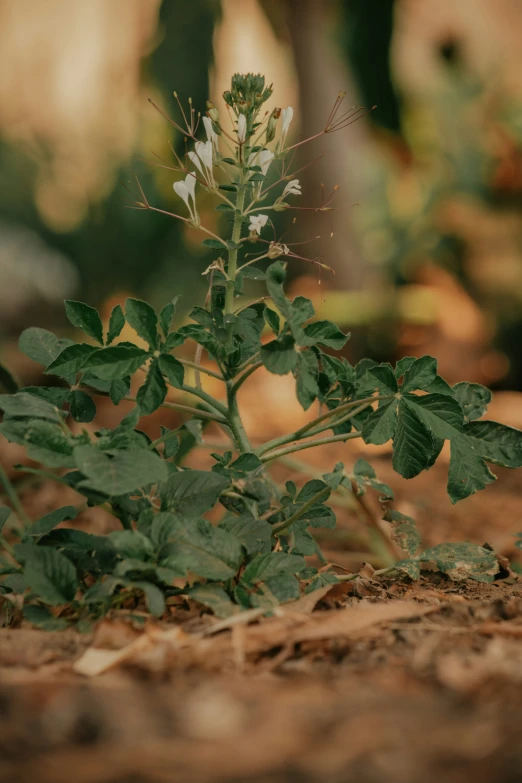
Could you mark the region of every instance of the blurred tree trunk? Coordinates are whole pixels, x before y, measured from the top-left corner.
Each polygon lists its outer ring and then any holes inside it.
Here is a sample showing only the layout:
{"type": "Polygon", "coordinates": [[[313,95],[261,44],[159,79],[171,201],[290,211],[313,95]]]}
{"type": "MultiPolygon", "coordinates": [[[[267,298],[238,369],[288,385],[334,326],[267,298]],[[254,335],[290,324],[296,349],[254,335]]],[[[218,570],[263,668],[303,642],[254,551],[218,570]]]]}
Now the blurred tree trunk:
{"type": "MultiPolygon", "coordinates": [[[[313,194],[313,204],[319,205],[321,198],[321,184],[325,185],[325,194],[329,194],[335,185],[341,186],[333,204],[337,210],[329,213],[299,212],[301,226],[305,223],[307,236],[322,236],[319,240],[310,245],[309,255],[316,254],[336,270],[336,285],[351,289],[361,289],[366,276],[366,266],[353,230],[352,205],[365,197],[365,158],[367,154],[367,127],[364,119],[343,130],[299,148],[299,165],[303,165],[316,155],[326,152],[325,157],[299,175],[307,194],[313,194]],[[334,235],[331,239],[327,214],[331,220],[334,235]]],[[[288,22],[294,50],[296,68],[299,78],[302,138],[306,138],[318,132],[324,126],[340,88],[346,91],[343,111],[357,103],[356,92],[341,53],[337,54],[329,23],[336,9],[332,0],[287,0],[289,17],[288,22]]]]}

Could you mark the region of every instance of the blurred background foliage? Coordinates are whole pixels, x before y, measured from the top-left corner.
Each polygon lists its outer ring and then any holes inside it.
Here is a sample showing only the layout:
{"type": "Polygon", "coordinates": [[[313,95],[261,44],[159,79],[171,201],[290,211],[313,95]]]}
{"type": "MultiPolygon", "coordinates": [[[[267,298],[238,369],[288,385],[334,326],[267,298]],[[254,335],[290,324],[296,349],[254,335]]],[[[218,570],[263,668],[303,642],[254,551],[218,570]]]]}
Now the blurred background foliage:
{"type": "MultiPolygon", "coordinates": [[[[346,89],[348,103],[378,107],[347,130],[301,149],[296,167],[319,157],[303,174],[302,205],[318,207],[339,184],[332,213],[288,211],[276,226],[288,242],[321,236],[302,253],[319,256],[336,270],[336,276],[317,278],[316,268],[304,262],[291,270],[293,289],[315,299],[316,309],[352,329],[351,359],[364,353],[387,361],[404,354],[433,353],[450,381],[474,380],[502,388],[522,389],[522,63],[522,4],[517,0],[309,0],[27,0],[0,0],[0,337],[4,361],[17,365],[16,340],[21,329],[30,324],[66,331],[61,299],[78,298],[100,307],[105,314],[129,293],[159,304],[182,292],[185,310],[206,295],[203,273],[214,255],[202,247],[200,235],[164,215],[130,210],[135,172],[153,205],[169,210],[177,204],[171,185],[178,176],[164,167],[171,160],[170,143],[181,153],[186,143],[147,101],[149,97],[171,115],[176,111],[172,90],[203,110],[208,94],[216,103],[234,71],[263,71],[276,88],[272,104],[296,107],[295,137],[320,131],[339,90],[346,89]]],[[[210,200],[200,210],[211,229],[218,219],[210,200]]]]}

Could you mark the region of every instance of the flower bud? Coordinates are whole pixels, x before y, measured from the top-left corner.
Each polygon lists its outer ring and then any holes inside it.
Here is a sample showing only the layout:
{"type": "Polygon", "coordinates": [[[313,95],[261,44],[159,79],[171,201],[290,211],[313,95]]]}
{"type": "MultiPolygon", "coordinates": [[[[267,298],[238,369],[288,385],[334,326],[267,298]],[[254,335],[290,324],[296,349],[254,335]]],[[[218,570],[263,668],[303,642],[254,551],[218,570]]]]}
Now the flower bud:
{"type": "Polygon", "coordinates": [[[266,137],[266,143],[271,142],[275,137],[278,121],[281,114],[281,108],[274,108],[270,116],[267,124],[266,137]]]}
{"type": "Polygon", "coordinates": [[[289,204],[283,201],[278,201],[273,204],[272,209],[275,211],[283,211],[289,208],[290,206],[289,204]]]}
{"type": "Polygon", "coordinates": [[[225,91],[223,94],[223,98],[226,103],[231,107],[233,107],[233,102],[232,95],[230,91],[225,91]]]}
{"type": "Polygon", "coordinates": [[[209,116],[214,123],[218,123],[219,121],[219,112],[217,108],[213,105],[211,101],[207,101],[206,103],[208,116],[209,116]]]}

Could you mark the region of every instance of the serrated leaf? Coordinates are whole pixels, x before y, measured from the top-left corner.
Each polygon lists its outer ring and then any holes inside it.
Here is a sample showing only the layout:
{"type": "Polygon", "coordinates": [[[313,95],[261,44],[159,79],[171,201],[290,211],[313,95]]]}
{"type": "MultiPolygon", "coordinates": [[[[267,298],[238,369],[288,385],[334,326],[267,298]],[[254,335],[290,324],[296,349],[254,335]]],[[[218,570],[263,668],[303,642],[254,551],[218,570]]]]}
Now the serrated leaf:
{"type": "MultiPolygon", "coordinates": [[[[388,363],[378,364],[372,363],[363,373],[358,382],[358,386],[361,391],[377,392],[381,395],[394,395],[398,390],[398,385],[392,367],[388,363]]],[[[365,366],[362,361],[358,366],[364,370],[365,366]]]]}
{"type": "Polygon", "coordinates": [[[121,305],[117,304],[112,309],[109,321],[106,344],[110,345],[120,334],[125,324],[125,317],[121,305]]]}
{"type": "Polygon", "coordinates": [[[125,317],[130,326],[134,329],[139,336],[148,343],[151,349],[157,348],[158,340],[158,318],[153,308],[147,303],[141,300],[131,298],[127,298],[125,302],[125,317]]]}
{"type": "Polygon", "coordinates": [[[222,251],[226,251],[227,247],[225,243],[215,239],[209,238],[211,239],[206,239],[202,241],[202,246],[213,249],[221,250],[222,251]]]}
{"type": "Polygon", "coordinates": [[[491,391],[485,387],[479,384],[462,382],[452,386],[455,397],[460,404],[464,414],[465,421],[469,422],[482,417],[486,411],[492,397],[491,391]]]}
{"type": "Polygon", "coordinates": [[[113,405],[117,406],[129,394],[130,390],[131,380],[130,376],[126,376],[126,377],[114,380],[110,382],[109,395],[113,405]]]}
{"type": "Polygon", "coordinates": [[[262,346],[260,350],[260,357],[263,364],[269,372],[279,375],[283,375],[294,370],[297,366],[298,360],[298,355],[294,348],[295,342],[294,338],[290,335],[285,335],[282,337],[274,340],[262,346]]]}
{"type": "Polygon", "coordinates": [[[81,482],[79,486],[101,492],[112,497],[130,493],[149,484],[164,481],[167,477],[167,467],[158,455],[152,451],[135,447],[128,448],[124,451],[117,451],[111,457],[91,445],[77,446],[73,452],[74,457],[77,467],[85,475],[85,480],[81,482]]]}
{"type": "Polygon", "coordinates": [[[463,430],[464,423],[462,410],[457,400],[447,395],[436,393],[419,396],[408,394],[402,397],[400,407],[407,406],[414,411],[416,416],[433,436],[449,440],[463,430]]]}
{"type": "Polygon", "coordinates": [[[175,357],[169,354],[161,354],[159,358],[159,365],[161,372],[165,374],[170,384],[175,388],[182,389],[184,381],[184,367],[182,363],[178,361],[175,357]]]}
{"type": "Polygon", "coordinates": [[[296,600],[300,598],[300,587],[299,582],[295,576],[290,573],[283,572],[271,577],[267,578],[260,583],[258,587],[258,591],[252,594],[250,599],[252,606],[267,607],[267,609],[273,606],[296,600]]]}
{"type": "Polygon", "coordinates": [[[366,444],[381,445],[394,437],[397,427],[397,400],[392,400],[381,405],[369,415],[364,424],[362,431],[362,437],[366,444]]]}
{"type": "Polygon", "coordinates": [[[217,584],[207,584],[205,585],[199,585],[190,589],[188,593],[192,598],[205,606],[209,607],[216,616],[220,618],[226,618],[238,613],[240,609],[238,605],[233,603],[229,596],[221,586],[217,584]]]}
{"type": "Polygon", "coordinates": [[[176,570],[180,570],[185,574],[190,571],[201,577],[218,580],[229,579],[237,573],[242,559],[242,549],[239,541],[230,534],[221,528],[212,526],[207,520],[187,517],[174,514],[166,514],[170,519],[170,527],[168,553],[161,563],[162,567],[171,567],[176,570]]]}
{"type": "Polygon", "coordinates": [[[279,334],[280,328],[280,319],[279,315],[275,311],[268,307],[266,307],[264,311],[264,319],[271,329],[276,335],[279,334]]]}
{"type": "Polygon", "coordinates": [[[121,557],[145,561],[153,557],[154,551],[152,542],[144,535],[138,531],[130,530],[111,531],[108,537],[118,553],[121,557]]]}
{"type": "Polygon", "coordinates": [[[159,324],[164,336],[167,337],[171,328],[173,319],[176,309],[176,305],[181,296],[176,296],[171,301],[164,305],[159,314],[159,324]]]}
{"type": "Polygon", "coordinates": [[[153,360],[149,367],[145,381],[138,390],[136,399],[142,415],[149,415],[158,409],[164,401],[167,394],[167,387],[157,360],[153,360]]]}
{"type": "Polygon", "coordinates": [[[339,583],[339,579],[337,578],[336,574],[327,571],[323,571],[318,573],[307,586],[305,590],[305,594],[308,595],[326,586],[335,584],[339,583]]]}
{"type": "Polygon", "coordinates": [[[0,408],[7,416],[15,418],[29,418],[44,419],[55,422],[60,421],[61,417],[60,413],[56,406],[42,398],[24,391],[12,395],[4,394],[0,394],[0,408]]]}
{"type": "Polygon", "coordinates": [[[96,347],[85,343],[73,344],[65,348],[45,370],[45,374],[52,374],[64,378],[73,377],[85,367],[91,357],[99,351],[96,347]]]}
{"type": "Polygon", "coordinates": [[[426,468],[430,462],[434,447],[434,442],[430,433],[419,420],[412,408],[405,405],[401,399],[398,407],[399,415],[396,429],[393,440],[393,453],[392,464],[395,471],[405,478],[412,478],[416,476],[426,468]]]}
{"type": "Polygon", "coordinates": [[[522,467],[522,431],[493,421],[473,421],[465,427],[464,433],[471,441],[473,448],[485,459],[499,466],[514,468],[522,467]]]}
{"type": "Polygon", "coordinates": [[[41,364],[46,367],[67,347],[73,345],[73,341],[65,338],[59,338],[50,331],[36,327],[31,327],[23,331],[19,339],[19,345],[20,351],[26,355],[32,360],[41,364]]]}
{"type": "Polygon", "coordinates": [[[57,551],[51,548],[32,546],[30,553],[26,558],[24,569],[24,578],[28,586],[38,597],[43,602],[50,605],[62,605],[73,600],[79,585],[75,568],[68,559],[57,551]]]}
{"type": "Polygon", "coordinates": [[[266,270],[267,286],[270,295],[277,308],[286,321],[296,344],[303,346],[309,346],[313,341],[307,337],[302,327],[303,321],[313,313],[313,309],[310,311],[303,297],[297,297],[302,302],[292,303],[286,299],[283,286],[286,279],[286,272],[282,262],[276,261],[266,270]]]}
{"type": "Polygon", "coordinates": [[[319,395],[318,376],[319,372],[318,365],[318,360],[315,354],[311,351],[306,351],[298,353],[298,361],[295,373],[296,381],[296,395],[299,402],[303,409],[307,410],[319,395]]]}
{"type": "Polygon", "coordinates": [[[306,563],[302,556],[280,551],[257,555],[247,566],[242,576],[242,582],[246,584],[256,584],[276,576],[283,573],[295,574],[299,572],[305,567],[306,563]]]}
{"type": "Polygon", "coordinates": [[[82,302],[71,300],[65,300],[65,306],[66,314],[71,324],[80,329],[97,342],[103,345],[103,325],[98,311],[94,308],[82,302]]]}
{"type": "Polygon", "coordinates": [[[304,329],[305,334],[316,344],[327,346],[335,350],[339,350],[343,348],[349,338],[349,334],[345,334],[331,321],[324,320],[322,321],[316,321],[307,325],[304,329]]]}
{"type": "Polygon", "coordinates": [[[78,512],[74,506],[65,506],[49,513],[45,515],[35,522],[24,532],[23,541],[35,538],[40,538],[51,532],[57,525],[66,520],[71,520],[75,518],[78,512]]]}
{"type": "Polygon", "coordinates": [[[272,526],[263,519],[257,519],[250,514],[246,513],[237,517],[231,517],[225,518],[219,526],[238,539],[245,549],[248,555],[252,555],[257,553],[266,552],[270,549],[270,544],[272,533],[272,526]]]}
{"type": "Polygon", "coordinates": [[[90,355],[86,362],[85,368],[99,379],[106,380],[114,380],[121,379],[133,374],[137,370],[145,363],[149,356],[148,352],[134,345],[121,343],[117,345],[95,350],[94,354],[90,355]]]}
{"type": "Polygon", "coordinates": [[[392,509],[388,509],[383,518],[391,524],[392,530],[392,538],[395,543],[411,556],[415,555],[421,543],[421,538],[414,519],[397,511],[392,509]]]}
{"type": "Polygon", "coordinates": [[[466,542],[444,543],[426,550],[417,559],[434,562],[437,568],[455,581],[461,581],[469,578],[476,581],[489,583],[493,581],[499,570],[499,566],[495,553],[484,547],[466,542]]]}
{"type": "Polygon", "coordinates": [[[435,379],[437,375],[437,360],[430,356],[424,356],[414,360],[404,371],[404,376],[401,388],[403,393],[410,392],[416,390],[428,390],[435,379]]]}
{"type": "Polygon", "coordinates": [[[70,411],[72,416],[76,421],[86,423],[92,422],[96,415],[96,405],[90,396],[83,391],[73,390],[70,396],[70,411]]]}
{"type": "Polygon", "coordinates": [[[160,491],[162,511],[170,511],[181,515],[185,514],[196,517],[213,507],[221,494],[230,484],[230,480],[226,477],[211,471],[188,470],[176,473],[168,477],[162,486],[160,491]]]}
{"type": "Polygon", "coordinates": [[[490,470],[479,453],[468,443],[466,438],[462,437],[451,440],[451,454],[448,475],[448,482],[447,489],[451,502],[455,503],[472,495],[496,480],[496,476],[490,470]]]}
{"type": "Polygon", "coordinates": [[[238,271],[238,277],[239,275],[243,278],[259,281],[266,279],[266,275],[264,271],[253,265],[249,265],[242,268],[238,271]]]}
{"type": "Polygon", "coordinates": [[[407,356],[400,359],[396,364],[395,371],[395,375],[398,381],[402,377],[408,368],[416,361],[416,357],[407,356]]]}
{"type": "Polygon", "coordinates": [[[383,502],[393,499],[394,495],[393,490],[386,484],[377,480],[375,471],[369,463],[363,459],[358,459],[354,466],[353,477],[359,494],[363,494],[368,487],[380,493],[380,501],[383,502]]]}
{"type": "Polygon", "coordinates": [[[25,446],[29,457],[50,467],[74,467],[74,460],[72,456],[73,444],[72,440],[62,431],[61,427],[44,420],[33,419],[24,421],[6,420],[0,425],[0,431],[8,440],[25,446]]]}

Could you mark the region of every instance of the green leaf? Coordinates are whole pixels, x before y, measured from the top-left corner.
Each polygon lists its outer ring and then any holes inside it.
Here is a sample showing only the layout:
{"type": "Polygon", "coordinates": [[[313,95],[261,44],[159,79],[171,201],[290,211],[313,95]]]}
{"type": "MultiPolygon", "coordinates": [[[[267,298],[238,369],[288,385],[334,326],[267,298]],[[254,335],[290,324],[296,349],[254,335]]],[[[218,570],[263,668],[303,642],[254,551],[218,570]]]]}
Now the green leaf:
{"type": "Polygon", "coordinates": [[[204,519],[197,519],[171,514],[166,514],[170,519],[171,528],[169,537],[168,554],[160,564],[164,567],[180,570],[185,574],[190,571],[201,577],[218,580],[228,579],[235,576],[240,566],[242,558],[242,550],[240,542],[220,527],[215,527],[204,519]]]}
{"type": "Polygon", "coordinates": [[[402,358],[396,363],[395,371],[395,375],[398,381],[416,360],[416,358],[407,356],[402,358]]]}
{"type": "Polygon", "coordinates": [[[384,515],[384,519],[390,523],[392,528],[392,540],[396,543],[410,556],[414,556],[418,550],[421,542],[421,538],[414,519],[390,508],[384,515]]]}
{"type": "Polygon", "coordinates": [[[264,314],[264,318],[266,322],[272,331],[278,336],[280,329],[280,318],[278,313],[268,307],[265,307],[264,314]]]}
{"type": "Polygon", "coordinates": [[[462,382],[453,386],[453,392],[463,411],[465,421],[468,422],[481,418],[485,413],[492,398],[491,391],[485,387],[479,384],[462,382]]]}
{"type": "Polygon", "coordinates": [[[247,512],[237,517],[229,517],[224,519],[219,526],[238,539],[245,549],[248,555],[269,551],[272,532],[272,526],[263,519],[257,519],[247,512]]]}
{"type": "Polygon", "coordinates": [[[166,337],[169,333],[172,323],[176,308],[176,305],[181,296],[176,296],[161,309],[159,316],[159,323],[164,336],[166,337]]]}
{"type": "Polygon", "coordinates": [[[116,406],[129,394],[130,390],[131,380],[130,375],[123,378],[114,380],[110,382],[109,393],[110,398],[113,404],[116,406]]]}
{"type": "Polygon", "coordinates": [[[282,572],[272,577],[268,578],[261,583],[257,592],[251,595],[251,602],[253,606],[267,607],[267,609],[279,604],[297,600],[300,596],[300,588],[298,580],[290,573],[282,572]]]}
{"type": "Polygon", "coordinates": [[[20,351],[26,355],[32,360],[46,367],[67,347],[73,345],[73,341],[63,338],[59,338],[48,330],[35,327],[31,327],[23,331],[19,339],[19,345],[20,351]]]}
{"type": "Polygon", "coordinates": [[[225,250],[226,252],[227,247],[225,243],[215,239],[209,238],[211,239],[206,239],[202,241],[202,246],[213,249],[221,250],[221,251],[225,250]]]}
{"type": "Polygon", "coordinates": [[[466,438],[462,437],[451,440],[451,453],[447,489],[451,502],[455,503],[470,496],[496,480],[496,476],[488,468],[480,454],[468,443],[466,438]]]}
{"type": "Polygon", "coordinates": [[[60,426],[41,420],[34,419],[21,421],[12,420],[4,421],[0,426],[0,431],[8,440],[25,446],[29,457],[50,467],[74,467],[74,461],[72,456],[73,444],[72,439],[65,435],[60,426]]]}
{"type": "Polygon", "coordinates": [[[420,564],[417,558],[407,558],[399,561],[395,563],[394,568],[400,572],[405,574],[414,581],[420,580],[420,564]]]}
{"type": "Polygon", "coordinates": [[[198,516],[213,507],[221,494],[230,484],[230,480],[226,477],[211,471],[187,470],[170,475],[160,489],[162,511],[176,512],[181,515],[185,514],[194,517],[198,516]]]}
{"type": "Polygon", "coordinates": [[[340,350],[346,343],[350,335],[346,335],[332,322],[325,320],[313,322],[307,325],[304,330],[305,334],[314,341],[313,344],[320,344],[331,348],[335,350],[340,350]]]}
{"type": "Polygon", "coordinates": [[[115,451],[113,456],[108,456],[93,445],[77,446],[73,452],[77,467],[87,477],[79,485],[108,495],[112,497],[122,495],[133,492],[149,484],[164,481],[167,477],[167,466],[155,452],[137,447],[131,447],[123,451],[115,451]]]}
{"type": "Polygon", "coordinates": [[[169,354],[161,354],[159,358],[159,366],[161,371],[167,378],[170,384],[175,388],[182,389],[184,381],[184,366],[173,356],[169,354]]]}
{"type": "Polygon", "coordinates": [[[78,512],[74,506],[65,506],[49,513],[45,515],[37,521],[32,524],[25,532],[22,540],[25,541],[34,538],[40,538],[51,532],[57,525],[66,520],[71,520],[75,518],[78,512]]]}
{"type": "Polygon", "coordinates": [[[418,560],[434,562],[439,570],[455,581],[461,581],[469,578],[481,582],[491,583],[499,570],[498,561],[493,551],[481,546],[466,542],[440,544],[427,550],[418,556],[418,560]]]}
{"type": "Polygon", "coordinates": [[[158,340],[158,335],[157,331],[158,325],[158,318],[153,308],[147,303],[143,301],[131,298],[127,298],[125,302],[125,316],[127,321],[140,337],[148,343],[151,349],[157,348],[158,340]]]}
{"type": "Polygon", "coordinates": [[[266,275],[264,271],[254,265],[245,266],[238,271],[238,276],[241,276],[242,278],[254,280],[261,281],[266,279],[266,275]]]}
{"type": "Polygon", "coordinates": [[[89,356],[86,362],[86,368],[98,378],[104,380],[113,380],[122,379],[132,374],[137,370],[145,363],[149,356],[148,352],[134,345],[121,343],[120,344],[96,350],[95,353],[89,356]]]}
{"type": "Polygon", "coordinates": [[[367,369],[362,376],[359,382],[360,391],[377,392],[381,395],[394,395],[398,390],[398,385],[391,365],[384,363],[382,364],[375,364],[367,369]]]}
{"type": "Polygon", "coordinates": [[[295,574],[299,572],[305,567],[306,563],[302,556],[280,551],[257,555],[246,567],[242,577],[242,582],[246,584],[256,584],[276,576],[283,573],[295,574]]]}
{"type": "Polygon", "coordinates": [[[306,351],[298,353],[298,362],[296,372],[296,393],[298,401],[305,411],[307,410],[319,395],[318,376],[319,372],[317,356],[311,351],[306,351]]]}
{"type": "Polygon", "coordinates": [[[87,423],[93,421],[96,415],[96,407],[94,402],[89,395],[82,391],[76,390],[71,392],[70,401],[70,411],[72,416],[76,421],[87,423]]]}
{"type": "Polygon", "coordinates": [[[260,358],[267,370],[274,374],[283,375],[294,370],[297,366],[298,360],[298,355],[294,348],[295,342],[294,338],[290,335],[286,335],[262,346],[260,352],[260,358]]]}
{"type": "Polygon", "coordinates": [[[62,418],[58,409],[53,404],[38,396],[25,392],[19,392],[13,395],[4,394],[0,395],[0,408],[7,416],[15,418],[29,418],[46,419],[55,422],[60,421],[62,418]]]}
{"type": "Polygon", "coordinates": [[[24,577],[28,586],[38,597],[43,602],[50,605],[62,605],[73,600],[79,585],[75,569],[71,562],[63,555],[51,548],[33,546],[24,566],[24,577]]]}
{"type": "Polygon", "coordinates": [[[397,400],[392,400],[379,406],[374,412],[369,415],[364,424],[362,431],[362,437],[366,444],[381,445],[394,437],[397,427],[397,400]]]}
{"type": "Polygon", "coordinates": [[[401,389],[403,393],[413,391],[418,389],[427,391],[437,376],[437,360],[429,356],[424,356],[414,360],[404,372],[404,376],[401,389]]]}
{"type": "Polygon", "coordinates": [[[68,626],[67,619],[55,617],[46,607],[34,605],[29,605],[24,607],[23,613],[24,619],[33,625],[43,630],[50,631],[58,631],[65,630],[68,626]]]}
{"type": "Polygon", "coordinates": [[[84,303],[72,300],[65,300],[65,308],[67,316],[72,325],[83,330],[86,334],[97,342],[103,345],[103,325],[98,311],[94,308],[84,303]]]}
{"type": "Polygon", "coordinates": [[[392,464],[395,471],[405,478],[413,478],[429,466],[434,447],[434,441],[430,433],[419,420],[414,410],[406,405],[401,400],[398,407],[399,413],[398,422],[393,439],[393,451],[392,464]]]}
{"type": "Polygon", "coordinates": [[[436,393],[422,396],[406,394],[401,400],[400,408],[406,406],[410,408],[430,433],[439,438],[448,439],[454,437],[463,430],[464,423],[462,410],[457,400],[447,395],[436,393]]]}
{"type": "Polygon", "coordinates": [[[137,401],[142,415],[149,415],[158,409],[164,401],[167,394],[167,387],[159,366],[159,362],[156,359],[151,362],[144,384],[138,389],[137,396],[137,401]]]}
{"type": "Polygon", "coordinates": [[[79,344],[73,344],[65,348],[45,370],[45,374],[51,374],[65,378],[76,375],[89,361],[90,358],[100,350],[94,346],[84,343],[79,344]]]}
{"type": "Polygon", "coordinates": [[[307,336],[302,328],[302,322],[313,314],[313,309],[309,309],[309,301],[300,296],[292,305],[285,297],[283,288],[286,277],[286,273],[285,268],[282,262],[276,260],[267,270],[266,274],[268,291],[274,303],[285,319],[295,341],[298,345],[307,346],[313,343],[313,340],[307,336]]]}
{"type": "Polygon", "coordinates": [[[153,543],[147,537],[138,531],[129,530],[119,531],[114,531],[109,534],[109,538],[118,553],[121,557],[144,561],[148,560],[153,557],[154,553],[153,543]]]}
{"type": "Polygon", "coordinates": [[[314,592],[319,589],[328,585],[338,584],[339,580],[335,574],[327,571],[324,571],[317,574],[307,586],[305,590],[305,594],[307,595],[314,592]]]}
{"type": "Polygon", "coordinates": [[[378,481],[376,475],[375,471],[369,463],[363,459],[358,459],[354,466],[353,476],[357,489],[357,494],[363,495],[368,487],[382,494],[379,501],[383,502],[392,500],[394,496],[393,490],[386,484],[378,481]]]}
{"type": "Polygon", "coordinates": [[[125,317],[121,305],[117,304],[112,309],[109,321],[107,337],[107,345],[110,345],[120,334],[125,324],[125,317]]]}
{"type": "Polygon", "coordinates": [[[145,581],[133,581],[130,585],[143,591],[147,608],[152,615],[156,617],[160,617],[164,614],[166,607],[164,595],[160,589],[152,583],[145,581]]]}
{"type": "Polygon", "coordinates": [[[199,585],[190,589],[188,593],[192,598],[205,606],[209,607],[218,618],[226,618],[238,613],[240,610],[238,606],[234,604],[223,588],[217,584],[208,584],[204,585],[199,585]]]}
{"type": "Polygon", "coordinates": [[[493,421],[473,421],[465,427],[464,432],[468,437],[474,449],[486,460],[500,466],[514,468],[522,467],[522,431],[493,421]]]}
{"type": "Polygon", "coordinates": [[[2,364],[0,364],[0,388],[6,392],[12,394],[16,393],[19,389],[19,384],[12,372],[2,364]]]}

